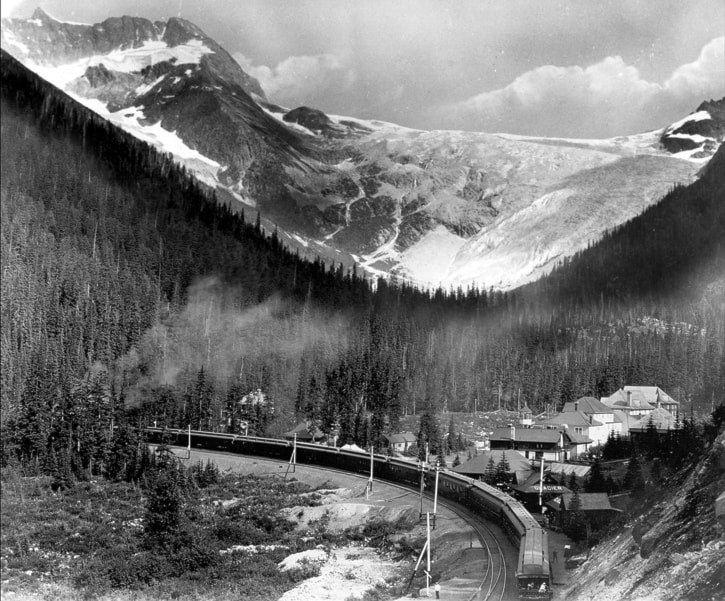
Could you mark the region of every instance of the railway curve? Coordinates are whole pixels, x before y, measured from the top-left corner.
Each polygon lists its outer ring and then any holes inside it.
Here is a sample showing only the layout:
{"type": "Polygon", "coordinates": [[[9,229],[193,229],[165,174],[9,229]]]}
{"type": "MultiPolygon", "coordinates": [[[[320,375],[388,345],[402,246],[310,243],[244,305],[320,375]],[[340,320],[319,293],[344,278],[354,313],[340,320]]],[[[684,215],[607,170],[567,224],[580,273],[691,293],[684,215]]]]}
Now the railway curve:
{"type": "MultiPolygon", "coordinates": [[[[206,450],[269,458],[277,461],[288,462],[293,455],[297,465],[313,464],[320,467],[359,474],[365,477],[369,472],[372,459],[376,480],[384,480],[388,484],[416,490],[421,480],[428,492],[434,489],[434,480],[438,481],[439,501],[451,508],[454,504],[467,513],[480,539],[489,549],[486,573],[487,584],[471,594],[469,598],[501,601],[515,598],[547,601],[551,599],[551,572],[548,557],[548,542],[546,533],[520,503],[497,489],[447,470],[437,471],[429,466],[422,466],[403,460],[305,443],[209,432],[154,428],[146,428],[148,441],[206,450]],[[493,533],[490,523],[498,524],[518,550],[518,559],[515,570],[508,569],[496,537],[493,533]],[[506,587],[506,580],[513,581],[513,586],[506,587]]],[[[453,599],[465,599],[468,597],[456,595],[453,599]]]]}

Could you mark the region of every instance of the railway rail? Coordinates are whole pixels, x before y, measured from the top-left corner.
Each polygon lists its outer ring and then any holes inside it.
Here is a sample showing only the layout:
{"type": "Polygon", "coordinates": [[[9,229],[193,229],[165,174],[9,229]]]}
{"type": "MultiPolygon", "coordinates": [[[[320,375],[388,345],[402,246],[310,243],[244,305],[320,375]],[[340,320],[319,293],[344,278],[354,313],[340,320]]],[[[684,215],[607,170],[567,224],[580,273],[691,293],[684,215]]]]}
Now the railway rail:
{"type": "MultiPolygon", "coordinates": [[[[499,524],[519,550],[515,579],[518,596],[523,600],[550,600],[552,595],[551,584],[551,570],[548,555],[548,539],[545,531],[519,502],[496,488],[444,469],[437,472],[431,467],[416,465],[410,462],[381,455],[373,455],[375,477],[390,483],[416,489],[422,480],[428,490],[432,490],[436,478],[440,496],[464,508],[474,516],[478,533],[488,550],[489,559],[486,570],[487,591],[480,590],[479,597],[491,601],[504,599],[506,579],[506,568],[500,546],[481,518],[499,524]],[[486,538],[495,541],[494,546],[488,543],[486,538]],[[495,545],[497,553],[491,553],[495,545]]],[[[199,431],[158,428],[146,428],[146,435],[150,442],[171,444],[246,455],[253,455],[288,461],[294,452],[296,464],[309,464],[361,474],[369,473],[371,457],[367,454],[307,443],[294,443],[284,440],[199,431]]]]}

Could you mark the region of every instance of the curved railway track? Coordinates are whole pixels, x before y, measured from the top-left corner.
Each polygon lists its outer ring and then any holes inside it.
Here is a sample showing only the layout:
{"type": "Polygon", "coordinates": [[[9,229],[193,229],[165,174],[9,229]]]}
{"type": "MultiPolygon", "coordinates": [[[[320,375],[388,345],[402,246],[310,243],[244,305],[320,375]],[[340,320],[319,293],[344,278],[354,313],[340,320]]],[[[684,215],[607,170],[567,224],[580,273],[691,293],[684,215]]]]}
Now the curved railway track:
{"type": "MultiPolygon", "coordinates": [[[[500,601],[516,599],[516,595],[506,595],[507,591],[515,590],[515,586],[507,588],[507,576],[508,572],[505,554],[497,536],[487,524],[481,521],[481,517],[460,504],[439,498],[437,503],[466,522],[476,534],[480,543],[486,554],[485,569],[477,589],[466,597],[447,586],[443,587],[444,599],[460,599],[468,601],[500,601]]],[[[207,455],[218,455],[235,459],[252,459],[256,462],[275,463],[280,465],[280,460],[219,450],[211,451],[193,449],[192,452],[207,455]]],[[[296,467],[317,471],[334,473],[367,481],[367,476],[340,469],[304,464],[296,467]]],[[[411,486],[386,481],[376,481],[379,485],[405,491],[402,495],[384,500],[388,501],[411,494],[417,495],[419,491],[411,486]]],[[[285,475],[278,471],[264,472],[271,475],[285,475]]],[[[424,493],[425,498],[431,501],[433,497],[430,493],[424,493]]],[[[182,447],[173,447],[177,449],[187,451],[182,447]]]]}
{"type": "MultiPolygon", "coordinates": [[[[505,560],[497,565],[493,558],[500,554],[500,546],[490,542],[488,548],[491,558],[490,567],[486,572],[490,577],[488,588],[476,592],[479,598],[485,593],[489,600],[517,598],[528,601],[552,601],[551,566],[549,561],[547,533],[521,503],[500,489],[445,469],[439,469],[427,464],[415,463],[381,454],[368,454],[317,444],[216,432],[146,427],[146,440],[181,446],[186,442],[188,448],[202,448],[208,451],[227,451],[234,455],[246,455],[271,458],[284,464],[311,465],[359,474],[365,479],[373,465],[376,480],[401,485],[413,490],[424,485],[430,492],[438,482],[438,496],[466,508],[476,524],[494,524],[502,529],[519,553],[515,571],[505,569],[505,560]],[[506,592],[506,580],[513,583],[511,594],[506,592]]],[[[455,594],[455,601],[468,599],[465,595],[455,594]]],[[[479,529],[478,536],[483,535],[484,547],[488,536],[479,529]]]]}

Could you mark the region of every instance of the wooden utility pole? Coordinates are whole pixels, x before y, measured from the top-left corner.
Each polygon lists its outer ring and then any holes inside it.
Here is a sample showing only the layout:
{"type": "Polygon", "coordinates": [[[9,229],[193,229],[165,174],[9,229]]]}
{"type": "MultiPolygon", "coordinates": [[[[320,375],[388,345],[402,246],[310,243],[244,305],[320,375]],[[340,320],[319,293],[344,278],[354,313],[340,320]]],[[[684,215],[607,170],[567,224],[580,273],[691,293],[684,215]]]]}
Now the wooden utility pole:
{"type": "Polygon", "coordinates": [[[543,454],[541,458],[540,474],[539,497],[539,502],[540,508],[543,507],[543,491],[544,469],[544,459],[543,454]]]}
{"type": "Polygon", "coordinates": [[[370,447],[370,474],[368,482],[366,488],[366,498],[367,500],[372,492],[373,488],[373,476],[374,456],[374,452],[372,444],[370,447]]]}
{"type": "Polygon", "coordinates": [[[285,480],[290,470],[295,474],[296,469],[296,449],[297,435],[295,432],[293,440],[293,448],[291,457],[289,461],[287,469],[285,475],[285,480]]]}
{"type": "Polygon", "coordinates": [[[427,540],[426,544],[427,550],[427,557],[426,580],[426,596],[430,595],[429,587],[430,588],[431,567],[430,550],[430,513],[426,513],[427,521],[427,540]]]}
{"type": "Polygon", "coordinates": [[[420,506],[419,515],[421,519],[423,515],[423,501],[424,479],[424,464],[422,461],[419,466],[420,472],[420,506]]]}
{"type": "Polygon", "coordinates": [[[435,472],[435,483],[434,492],[433,515],[433,528],[435,529],[436,525],[437,507],[438,489],[439,473],[440,467],[440,463],[441,462],[437,461],[435,472]]]}

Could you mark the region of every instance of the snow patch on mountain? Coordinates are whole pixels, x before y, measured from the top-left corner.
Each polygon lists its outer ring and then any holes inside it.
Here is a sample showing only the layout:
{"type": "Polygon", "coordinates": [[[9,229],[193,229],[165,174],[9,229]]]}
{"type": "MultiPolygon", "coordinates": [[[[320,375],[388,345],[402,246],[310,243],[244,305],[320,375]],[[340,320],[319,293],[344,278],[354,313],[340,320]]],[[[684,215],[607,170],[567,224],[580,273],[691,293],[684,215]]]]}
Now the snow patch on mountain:
{"type": "Polygon", "coordinates": [[[46,65],[27,60],[25,62],[26,66],[48,81],[60,88],[65,90],[71,82],[83,76],[88,68],[102,64],[110,71],[125,73],[137,73],[160,62],[171,62],[177,64],[199,64],[203,55],[214,53],[201,40],[193,39],[187,43],[171,47],[165,42],[157,40],[147,41],[140,47],[127,49],[118,49],[104,55],[95,55],[63,65],[55,66],[46,65]]]}
{"type": "Polygon", "coordinates": [[[711,119],[712,117],[710,113],[704,110],[700,110],[695,112],[680,120],[672,124],[665,129],[665,133],[670,133],[675,131],[679,129],[687,123],[692,122],[707,120],[711,119]]]}
{"type": "MultiPolygon", "coordinates": [[[[89,26],[88,23],[63,20],[57,18],[47,12],[47,10],[41,9],[37,9],[35,14],[39,14],[39,11],[43,10],[42,11],[43,16],[57,23],[69,25],[76,25],[89,26]]],[[[43,23],[42,20],[38,18],[32,18],[27,20],[29,22],[37,25],[42,27],[43,23]]]]}
{"type": "Polygon", "coordinates": [[[550,138],[458,131],[423,131],[381,121],[326,114],[312,107],[283,108],[267,101],[262,90],[220,46],[190,22],[172,18],[165,24],[127,16],[86,27],[60,27],[38,12],[39,25],[17,20],[2,20],[2,44],[24,56],[24,62],[41,75],[123,129],[166,152],[227,199],[256,209],[279,228],[280,237],[309,256],[319,249],[323,260],[355,260],[369,275],[397,275],[423,286],[468,286],[510,288],[544,275],[560,260],[600,238],[604,232],[639,214],[675,184],[691,181],[722,139],[719,100],[706,103],[696,112],[664,129],[603,140],[550,138]],[[52,49],[65,44],[62,56],[52,49]]]}
{"type": "Polygon", "coordinates": [[[427,285],[436,285],[453,284],[447,278],[456,257],[466,243],[466,239],[453,233],[439,224],[436,228],[426,234],[417,242],[401,253],[398,258],[396,272],[415,282],[427,285]]]}
{"type": "Polygon", "coordinates": [[[19,40],[15,34],[10,30],[6,30],[3,27],[3,41],[11,46],[20,50],[21,55],[26,55],[30,53],[30,50],[26,44],[19,40]]]}
{"type": "Polygon", "coordinates": [[[164,152],[172,154],[178,163],[194,173],[199,180],[212,187],[218,186],[218,173],[222,165],[187,146],[184,142],[176,133],[164,129],[159,122],[152,124],[144,124],[145,117],[142,107],[131,107],[113,112],[108,111],[106,104],[94,99],[83,98],[71,93],[78,101],[101,116],[143,141],[164,152]]]}

